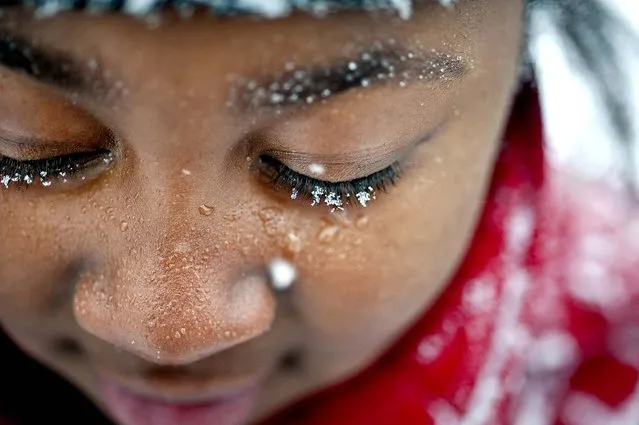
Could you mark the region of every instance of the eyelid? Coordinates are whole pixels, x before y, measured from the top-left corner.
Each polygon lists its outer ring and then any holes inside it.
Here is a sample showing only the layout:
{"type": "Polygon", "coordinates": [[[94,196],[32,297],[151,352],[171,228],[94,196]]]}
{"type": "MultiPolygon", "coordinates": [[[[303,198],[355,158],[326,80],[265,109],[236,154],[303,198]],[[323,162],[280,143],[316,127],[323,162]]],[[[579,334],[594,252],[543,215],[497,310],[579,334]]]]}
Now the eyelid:
{"type": "Polygon", "coordinates": [[[399,159],[406,147],[390,150],[385,149],[377,154],[368,154],[364,151],[339,155],[315,155],[298,152],[286,151],[268,151],[264,153],[276,159],[292,170],[300,174],[330,182],[337,182],[353,180],[361,177],[365,177],[387,167],[399,159]]]}
{"type": "Polygon", "coordinates": [[[8,157],[20,161],[26,161],[42,159],[55,156],[63,156],[81,150],[81,146],[58,141],[47,140],[32,138],[20,137],[6,137],[0,134],[0,155],[8,157]]]}
{"type": "Polygon", "coordinates": [[[100,150],[113,150],[115,146],[114,136],[107,130],[103,130],[95,134],[77,135],[69,140],[53,140],[36,137],[28,137],[20,135],[7,135],[7,132],[0,128],[0,156],[5,156],[20,161],[27,161],[57,157],[74,154],[80,152],[88,152],[100,150]]]}
{"type": "MultiPolygon", "coordinates": [[[[325,153],[309,153],[276,148],[262,148],[261,153],[272,157],[281,162],[292,170],[301,174],[322,179],[329,182],[336,182],[352,180],[356,178],[368,176],[397,162],[401,162],[416,148],[422,144],[430,142],[444,130],[450,119],[445,118],[439,124],[407,143],[389,143],[349,152],[324,154],[325,153]],[[318,165],[323,168],[323,173],[314,173],[311,168],[318,165]]],[[[277,146],[281,142],[276,138],[265,137],[259,144],[263,146],[277,146]]]]}

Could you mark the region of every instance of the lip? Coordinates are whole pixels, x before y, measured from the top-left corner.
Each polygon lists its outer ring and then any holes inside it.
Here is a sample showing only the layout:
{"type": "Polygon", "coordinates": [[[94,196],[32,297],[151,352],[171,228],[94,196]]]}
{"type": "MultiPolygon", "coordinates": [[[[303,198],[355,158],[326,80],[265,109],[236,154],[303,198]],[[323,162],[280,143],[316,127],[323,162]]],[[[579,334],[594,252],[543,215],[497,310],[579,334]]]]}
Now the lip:
{"type": "Polygon", "coordinates": [[[240,388],[208,391],[197,394],[180,394],[173,396],[166,394],[161,394],[148,390],[131,389],[107,379],[101,379],[102,400],[107,410],[119,425],[222,425],[240,425],[245,424],[258,399],[261,386],[257,384],[240,388]]]}

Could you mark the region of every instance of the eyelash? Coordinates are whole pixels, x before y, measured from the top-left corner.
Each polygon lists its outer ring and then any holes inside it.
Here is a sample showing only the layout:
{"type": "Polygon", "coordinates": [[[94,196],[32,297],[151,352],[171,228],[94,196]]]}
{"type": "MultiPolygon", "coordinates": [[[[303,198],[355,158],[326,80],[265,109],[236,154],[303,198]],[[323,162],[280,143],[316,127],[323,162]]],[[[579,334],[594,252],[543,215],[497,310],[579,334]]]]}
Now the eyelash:
{"type": "MultiPolygon", "coordinates": [[[[400,177],[402,173],[399,163],[395,163],[384,169],[365,177],[343,182],[329,182],[310,177],[299,173],[291,169],[279,161],[267,155],[263,155],[258,158],[262,173],[269,179],[268,183],[278,189],[285,189],[291,193],[291,199],[305,197],[313,200],[311,205],[318,205],[323,201],[326,205],[339,209],[353,204],[365,207],[372,200],[376,199],[376,191],[385,192],[389,186],[394,185],[400,177]]],[[[39,180],[42,185],[46,187],[50,186],[53,180],[61,180],[64,184],[69,179],[77,177],[79,173],[101,160],[106,166],[112,162],[113,156],[111,152],[103,150],[94,152],[73,154],[37,160],[21,161],[6,157],[0,157],[0,184],[7,188],[12,183],[16,184],[18,188],[27,187],[39,180]]]]}
{"type": "MultiPolygon", "coordinates": [[[[57,180],[65,183],[70,179],[77,178],[79,173],[93,165],[102,164],[107,165],[111,163],[113,159],[111,151],[101,150],[101,151],[78,153],[37,160],[20,161],[7,157],[0,157],[0,184],[7,189],[12,182],[19,187],[27,187],[33,184],[38,180],[45,187],[51,186],[53,180],[57,180]]],[[[86,180],[83,175],[82,180],[86,180]]]]}
{"type": "Polygon", "coordinates": [[[262,170],[269,181],[267,182],[276,188],[285,190],[291,193],[291,199],[297,199],[303,197],[312,199],[312,205],[317,205],[323,201],[327,205],[342,210],[344,205],[349,206],[354,204],[366,207],[369,201],[376,199],[376,191],[386,192],[389,186],[395,185],[402,174],[401,166],[397,162],[384,169],[367,176],[349,181],[337,182],[328,182],[307,176],[294,171],[279,161],[267,155],[261,155],[259,160],[262,170]]]}

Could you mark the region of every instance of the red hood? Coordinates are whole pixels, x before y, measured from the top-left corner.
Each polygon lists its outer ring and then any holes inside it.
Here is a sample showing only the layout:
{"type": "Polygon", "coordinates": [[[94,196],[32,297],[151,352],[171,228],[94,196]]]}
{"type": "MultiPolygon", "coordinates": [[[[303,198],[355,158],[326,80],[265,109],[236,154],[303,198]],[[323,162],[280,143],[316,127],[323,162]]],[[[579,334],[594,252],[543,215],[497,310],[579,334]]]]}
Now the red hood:
{"type": "Polygon", "coordinates": [[[356,378],[304,401],[275,417],[269,424],[340,425],[498,425],[502,424],[527,425],[634,425],[639,424],[639,390],[637,379],[639,354],[639,213],[626,194],[600,182],[588,182],[550,165],[543,151],[541,118],[536,93],[526,92],[519,97],[510,123],[484,211],[465,261],[438,301],[382,359],[356,378]]]}

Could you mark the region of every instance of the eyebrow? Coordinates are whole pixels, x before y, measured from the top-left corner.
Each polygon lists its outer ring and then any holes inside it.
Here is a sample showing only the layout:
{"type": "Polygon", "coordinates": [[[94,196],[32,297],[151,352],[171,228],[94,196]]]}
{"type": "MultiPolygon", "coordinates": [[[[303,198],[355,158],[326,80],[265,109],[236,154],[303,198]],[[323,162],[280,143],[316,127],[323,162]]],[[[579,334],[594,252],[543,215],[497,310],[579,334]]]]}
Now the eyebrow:
{"type": "Polygon", "coordinates": [[[82,66],[75,60],[66,54],[49,48],[43,48],[33,41],[27,39],[0,29],[0,65],[11,70],[24,74],[38,81],[62,90],[72,92],[79,92],[96,91],[97,88],[106,86],[106,82],[88,66],[82,66]]]}
{"type": "Polygon", "coordinates": [[[327,66],[298,67],[291,63],[285,65],[284,70],[273,75],[255,79],[238,78],[231,92],[230,106],[238,100],[242,109],[277,109],[302,104],[312,104],[351,90],[395,82],[401,87],[417,82],[444,82],[460,79],[470,70],[467,62],[462,56],[434,50],[414,52],[397,45],[387,46],[376,43],[373,48],[363,51],[355,56],[338,59],[327,66]]]}

